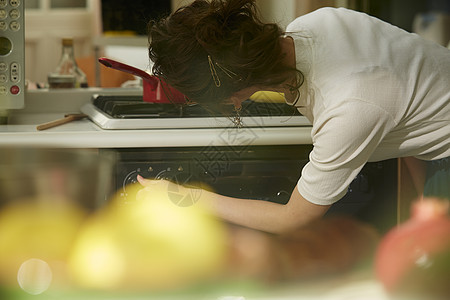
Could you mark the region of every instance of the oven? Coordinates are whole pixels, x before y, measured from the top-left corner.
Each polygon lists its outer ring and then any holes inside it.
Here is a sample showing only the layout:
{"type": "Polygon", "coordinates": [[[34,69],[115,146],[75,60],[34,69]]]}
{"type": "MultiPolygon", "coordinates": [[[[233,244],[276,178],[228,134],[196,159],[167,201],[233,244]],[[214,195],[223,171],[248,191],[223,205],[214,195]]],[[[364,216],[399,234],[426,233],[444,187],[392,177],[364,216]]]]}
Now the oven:
{"type": "MultiPolygon", "coordinates": [[[[142,103],[142,98],[125,96],[96,96],[82,110],[99,126],[106,130],[137,129],[149,130],[162,129],[176,130],[182,139],[189,139],[184,130],[188,128],[201,131],[206,128],[217,128],[220,142],[214,142],[170,147],[157,145],[149,148],[122,148],[102,150],[114,153],[117,162],[114,173],[114,188],[112,192],[126,199],[129,184],[136,183],[138,174],[146,178],[165,179],[184,185],[201,186],[228,196],[274,202],[283,204],[287,202],[301,175],[302,168],[308,161],[309,154],[312,149],[311,143],[277,143],[277,139],[266,139],[261,144],[255,130],[281,129],[279,136],[285,130],[299,130],[312,127],[309,121],[296,110],[285,103],[271,102],[244,101],[241,113],[243,128],[235,128],[231,117],[232,107],[222,107],[219,112],[194,104],[181,105],[150,103],[142,103]]],[[[333,205],[327,214],[344,214],[351,215],[373,224],[383,231],[392,227],[396,221],[396,171],[397,165],[395,159],[381,162],[368,163],[352,182],[345,197],[333,205]]],[[[188,205],[196,200],[194,195],[189,198],[175,197],[178,205],[188,205]]]]}
{"type": "MultiPolygon", "coordinates": [[[[127,201],[129,184],[137,183],[137,175],[152,179],[165,179],[182,185],[206,188],[224,195],[246,199],[254,199],[286,204],[300,177],[302,168],[308,161],[308,154],[312,149],[312,145],[275,145],[253,146],[217,146],[207,145],[203,147],[124,148],[103,150],[113,152],[115,157],[116,165],[114,169],[114,188],[112,192],[127,201]]],[[[388,160],[382,162],[368,163],[351,183],[345,196],[331,207],[327,215],[345,214],[370,223],[383,232],[395,226],[396,220],[396,160],[388,160]]],[[[189,206],[196,202],[195,195],[172,195],[171,200],[182,206],[189,206]]]]}

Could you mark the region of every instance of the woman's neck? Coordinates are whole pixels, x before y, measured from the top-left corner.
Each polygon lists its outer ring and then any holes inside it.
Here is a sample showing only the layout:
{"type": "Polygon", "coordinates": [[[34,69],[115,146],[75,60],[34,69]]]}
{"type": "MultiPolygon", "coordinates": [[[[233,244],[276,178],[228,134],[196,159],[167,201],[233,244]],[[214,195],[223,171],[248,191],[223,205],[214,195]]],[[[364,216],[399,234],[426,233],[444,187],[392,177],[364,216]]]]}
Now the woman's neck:
{"type": "Polygon", "coordinates": [[[293,68],[297,68],[296,67],[295,48],[293,39],[289,36],[285,36],[280,38],[280,43],[282,50],[283,55],[285,55],[285,59],[284,60],[286,65],[293,68]]]}
{"type": "MultiPolygon", "coordinates": [[[[288,36],[280,37],[280,42],[282,50],[282,54],[284,55],[284,63],[291,68],[296,68],[295,46],[292,37],[288,36]]],[[[290,88],[290,86],[295,86],[297,78],[295,77],[281,85],[285,97],[288,102],[294,102],[297,97],[297,93],[290,88]]]]}

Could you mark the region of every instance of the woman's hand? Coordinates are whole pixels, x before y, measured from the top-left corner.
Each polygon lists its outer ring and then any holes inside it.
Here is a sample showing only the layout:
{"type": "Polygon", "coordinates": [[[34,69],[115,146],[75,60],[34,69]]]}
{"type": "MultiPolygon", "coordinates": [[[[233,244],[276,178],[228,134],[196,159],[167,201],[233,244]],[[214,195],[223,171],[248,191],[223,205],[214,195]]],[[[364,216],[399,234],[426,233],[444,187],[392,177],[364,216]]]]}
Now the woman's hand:
{"type": "Polygon", "coordinates": [[[155,184],[160,184],[166,181],[167,180],[153,179],[147,179],[141,176],[142,175],[137,175],[137,179],[140,184],[144,187],[149,187],[157,185],[155,184]]]}
{"type": "Polygon", "coordinates": [[[164,193],[175,205],[183,207],[191,206],[197,203],[200,199],[204,190],[198,188],[188,187],[172,182],[168,180],[160,179],[146,179],[139,175],[137,177],[138,182],[144,187],[139,193],[148,193],[157,190],[161,193],[164,193]]]}

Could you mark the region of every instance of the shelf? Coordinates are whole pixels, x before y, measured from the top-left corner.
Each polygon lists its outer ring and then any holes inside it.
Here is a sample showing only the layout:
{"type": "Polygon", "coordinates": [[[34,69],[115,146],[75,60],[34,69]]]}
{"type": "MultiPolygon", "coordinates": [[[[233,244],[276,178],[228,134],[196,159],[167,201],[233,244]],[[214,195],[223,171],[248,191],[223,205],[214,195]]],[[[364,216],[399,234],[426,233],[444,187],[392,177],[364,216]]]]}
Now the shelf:
{"type": "Polygon", "coordinates": [[[147,47],[148,45],[148,37],[146,36],[100,36],[98,37],[94,37],[93,40],[93,45],[96,46],[121,46],[142,47],[147,47]]]}

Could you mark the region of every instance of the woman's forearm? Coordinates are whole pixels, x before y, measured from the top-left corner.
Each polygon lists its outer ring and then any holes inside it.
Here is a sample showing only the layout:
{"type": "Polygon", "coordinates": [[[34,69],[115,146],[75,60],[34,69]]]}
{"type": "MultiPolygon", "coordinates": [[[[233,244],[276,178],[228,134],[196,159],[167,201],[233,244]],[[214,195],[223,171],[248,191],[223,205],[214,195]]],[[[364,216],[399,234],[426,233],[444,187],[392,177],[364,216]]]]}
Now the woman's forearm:
{"type": "Polygon", "coordinates": [[[225,196],[203,189],[200,190],[188,187],[178,185],[172,189],[168,186],[177,184],[162,180],[149,180],[138,176],[137,178],[141,185],[151,188],[161,187],[168,190],[175,190],[182,194],[195,194],[197,199],[203,205],[210,209],[213,214],[222,219],[231,223],[271,233],[283,233],[297,228],[324,215],[330,206],[313,204],[302,197],[297,188],[295,188],[287,204],[284,205],[267,201],[242,199],[225,196]]]}
{"type": "Polygon", "coordinates": [[[210,208],[216,216],[235,224],[255,229],[277,234],[286,232],[294,229],[322,216],[328,210],[329,206],[316,205],[311,203],[302,197],[295,187],[289,202],[285,205],[266,201],[242,199],[229,197],[203,190],[200,200],[210,208]]]}

